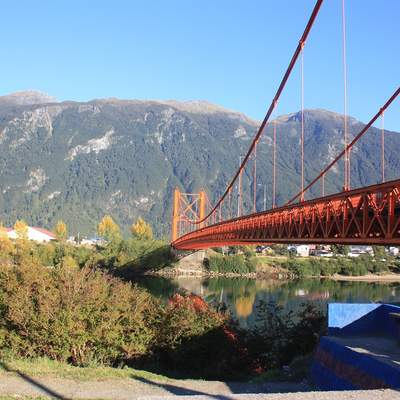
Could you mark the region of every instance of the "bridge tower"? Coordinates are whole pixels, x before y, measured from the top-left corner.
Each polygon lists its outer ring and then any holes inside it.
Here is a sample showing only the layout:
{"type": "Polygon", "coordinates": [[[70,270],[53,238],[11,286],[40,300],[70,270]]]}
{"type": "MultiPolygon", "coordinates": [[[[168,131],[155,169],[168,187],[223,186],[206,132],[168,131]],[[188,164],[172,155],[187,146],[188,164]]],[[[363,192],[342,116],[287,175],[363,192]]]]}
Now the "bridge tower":
{"type": "Polygon", "coordinates": [[[172,230],[171,235],[172,242],[173,242],[184,233],[188,233],[191,230],[195,230],[203,227],[203,223],[197,224],[193,223],[204,219],[206,211],[206,203],[207,197],[205,192],[203,189],[198,193],[184,193],[179,190],[179,188],[175,188],[173,198],[172,230]]]}

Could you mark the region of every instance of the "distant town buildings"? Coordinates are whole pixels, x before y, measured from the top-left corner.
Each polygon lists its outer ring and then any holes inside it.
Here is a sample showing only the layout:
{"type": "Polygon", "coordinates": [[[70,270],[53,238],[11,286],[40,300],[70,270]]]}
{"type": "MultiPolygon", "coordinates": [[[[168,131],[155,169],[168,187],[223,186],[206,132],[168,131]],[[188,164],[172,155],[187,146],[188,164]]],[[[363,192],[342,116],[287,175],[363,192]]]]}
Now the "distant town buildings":
{"type": "Polygon", "coordinates": [[[288,251],[302,257],[306,257],[310,255],[311,245],[307,245],[301,244],[303,245],[296,245],[288,246],[288,251]]]}
{"type": "Polygon", "coordinates": [[[367,254],[372,256],[374,255],[373,248],[370,246],[349,246],[348,258],[349,257],[358,257],[363,254],[367,254]]]}

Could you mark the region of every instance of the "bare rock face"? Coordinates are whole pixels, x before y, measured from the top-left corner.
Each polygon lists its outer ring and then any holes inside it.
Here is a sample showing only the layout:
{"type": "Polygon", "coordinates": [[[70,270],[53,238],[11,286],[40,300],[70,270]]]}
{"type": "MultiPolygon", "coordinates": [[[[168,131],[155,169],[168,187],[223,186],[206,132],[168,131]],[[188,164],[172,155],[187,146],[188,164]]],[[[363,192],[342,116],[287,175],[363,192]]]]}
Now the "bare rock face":
{"type": "Polygon", "coordinates": [[[28,91],[22,91],[9,94],[4,96],[0,96],[0,104],[21,105],[33,105],[37,104],[54,103],[58,101],[53,97],[45,93],[38,91],[30,90],[28,91]]]}

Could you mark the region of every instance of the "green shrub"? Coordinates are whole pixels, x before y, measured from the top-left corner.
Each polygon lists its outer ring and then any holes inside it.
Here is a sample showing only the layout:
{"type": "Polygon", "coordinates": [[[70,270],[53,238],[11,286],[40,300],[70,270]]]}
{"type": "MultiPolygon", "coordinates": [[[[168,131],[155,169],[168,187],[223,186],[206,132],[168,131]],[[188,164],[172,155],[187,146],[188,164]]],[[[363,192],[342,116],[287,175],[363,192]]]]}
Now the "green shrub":
{"type": "Polygon", "coordinates": [[[340,270],[340,274],[347,276],[360,276],[365,275],[369,272],[368,269],[366,261],[361,258],[362,257],[358,257],[350,260],[347,260],[342,263],[341,262],[340,270]]]}
{"type": "Polygon", "coordinates": [[[153,339],[154,333],[151,328],[154,303],[148,293],[143,290],[97,271],[87,269],[63,268],[50,269],[34,265],[23,265],[11,267],[1,267],[0,287],[2,304],[0,328],[3,348],[10,348],[19,356],[28,357],[43,356],[81,366],[96,362],[111,364],[143,354],[147,351],[153,339]]]}
{"type": "Polygon", "coordinates": [[[320,276],[331,276],[339,272],[341,268],[338,260],[334,259],[310,258],[291,258],[287,260],[286,266],[296,277],[301,278],[313,276],[317,277],[320,276]]]}
{"type": "Polygon", "coordinates": [[[258,361],[263,369],[279,368],[283,365],[287,365],[297,356],[305,355],[310,353],[318,342],[319,336],[324,333],[325,327],[325,318],[321,311],[316,306],[311,303],[302,304],[296,312],[291,311],[287,312],[280,306],[273,302],[269,302],[260,301],[257,307],[256,326],[250,333],[250,337],[248,341],[248,348],[253,358],[258,361]]]}
{"type": "Polygon", "coordinates": [[[248,259],[241,255],[221,256],[218,255],[214,256],[210,256],[208,260],[207,267],[210,271],[214,272],[223,273],[236,273],[240,274],[252,272],[256,271],[256,261],[252,258],[248,259]]]}

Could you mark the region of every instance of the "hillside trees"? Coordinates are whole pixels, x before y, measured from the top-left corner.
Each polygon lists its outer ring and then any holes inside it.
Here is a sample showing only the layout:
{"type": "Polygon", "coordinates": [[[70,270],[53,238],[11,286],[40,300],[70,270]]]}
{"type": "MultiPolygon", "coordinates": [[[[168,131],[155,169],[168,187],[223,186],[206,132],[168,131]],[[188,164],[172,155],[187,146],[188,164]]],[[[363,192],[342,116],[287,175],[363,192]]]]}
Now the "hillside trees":
{"type": "Polygon", "coordinates": [[[67,237],[68,232],[67,225],[61,220],[59,220],[56,224],[54,230],[54,232],[56,236],[59,241],[65,241],[67,237]]]}
{"type": "Polygon", "coordinates": [[[106,238],[108,241],[113,242],[117,241],[121,239],[121,233],[120,228],[110,215],[105,215],[98,225],[98,234],[102,237],[106,238]]]}
{"type": "Polygon", "coordinates": [[[153,233],[151,225],[147,223],[140,217],[139,217],[136,223],[132,224],[131,228],[130,229],[132,234],[135,238],[149,240],[153,239],[153,233]]]}
{"type": "Polygon", "coordinates": [[[17,220],[14,225],[14,231],[16,232],[18,239],[23,240],[28,240],[28,226],[24,220],[17,220]]]}

